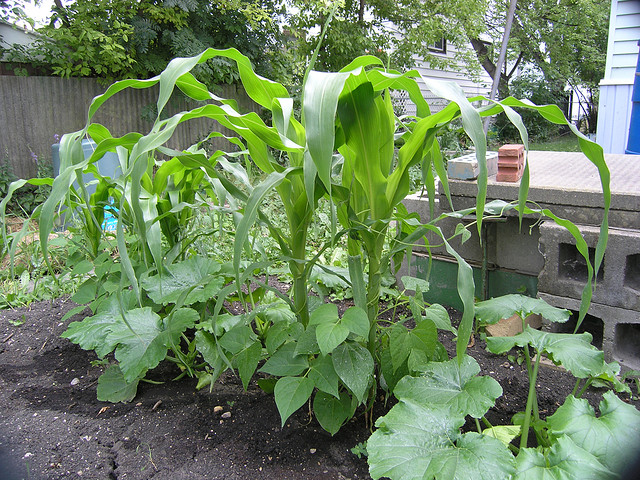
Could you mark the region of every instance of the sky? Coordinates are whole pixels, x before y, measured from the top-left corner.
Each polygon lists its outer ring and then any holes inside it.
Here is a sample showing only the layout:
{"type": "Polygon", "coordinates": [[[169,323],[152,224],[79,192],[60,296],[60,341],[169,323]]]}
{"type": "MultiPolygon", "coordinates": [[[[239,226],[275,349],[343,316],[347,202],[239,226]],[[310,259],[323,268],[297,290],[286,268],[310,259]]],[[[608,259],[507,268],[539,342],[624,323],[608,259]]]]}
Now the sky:
{"type": "Polygon", "coordinates": [[[36,27],[42,26],[47,23],[48,18],[51,12],[51,9],[54,3],[53,0],[40,0],[37,6],[31,3],[27,3],[24,9],[26,14],[30,17],[36,21],[36,27]]]}

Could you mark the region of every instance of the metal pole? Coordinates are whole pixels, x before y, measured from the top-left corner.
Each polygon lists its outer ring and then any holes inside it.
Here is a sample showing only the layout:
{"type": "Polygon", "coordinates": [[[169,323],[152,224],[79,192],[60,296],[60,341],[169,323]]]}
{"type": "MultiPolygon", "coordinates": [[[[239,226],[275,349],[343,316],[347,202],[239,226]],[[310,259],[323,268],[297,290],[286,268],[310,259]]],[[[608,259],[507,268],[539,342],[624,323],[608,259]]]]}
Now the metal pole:
{"type": "MultiPolygon", "coordinates": [[[[516,8],[517,0],[510,0],[509,10],[508,10],[503,38],[500,53],[494,74],[491,92],[489,97],[491,100],[495,99],[499,83],[501,72],[505,61],[508,42],[516,8]]],[[[484,123],[484,132],[486,137],[488,130],[490,117],[486,117],[484,123]]]]}

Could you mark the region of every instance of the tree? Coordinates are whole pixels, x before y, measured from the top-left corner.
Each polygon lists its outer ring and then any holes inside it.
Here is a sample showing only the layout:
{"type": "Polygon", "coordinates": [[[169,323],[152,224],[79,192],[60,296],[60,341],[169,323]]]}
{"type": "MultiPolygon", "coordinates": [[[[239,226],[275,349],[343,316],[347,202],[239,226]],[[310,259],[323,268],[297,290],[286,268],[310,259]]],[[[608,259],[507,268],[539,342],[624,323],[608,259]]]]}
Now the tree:
{"type": "MultiPolygon", "coordinates": [[[[480,36],[484,27],[485,0],[343,0],[328,30],[318,57],[317,69],[340,69],[356,56],[367,53],[376,55],[394,67],[411,67],[415,64],[414,57],[425,59],[435,66],[446,66],[452,60],[432,55],[428,46],[443,39],[457,48],[457,60],[462,56],[472,71],[478,69],[477,62],[468,55],[468,36],[480,36]]],[[[291,27],[300,40],[299,50],[303,58],[311,53],[319,40],[320,32],[334,3],[326,0],[290,0],[295,12],[290,18],[291,27]]]]}
{"type": "MultiPolygon", "coordinates": [[[[283,62],[279,45],[279,33],[273,21],[278,5],[275,1],[229,0],[208,1],[204,0],[79,0],[64,6],[57,0],[50,25],[38,30],[43,36],[32,48],[14,48],[12,59],[48,67],[53,74],[63,76],[95,76],[111,81],[127,77],[148,77],[160,73],[173,57],[196,55],[208,47],[235,47],[250,58],[260,73],[277,77],[283,62]]],[[[226,61],[213,61],[199,66],[195,74],[208,85],[233,82],[237,79],[235,69],[226,61]]]]}
{"type": "MultiPolygon", "coordinates": [[[[502,98],[509,94],[509,84],[521,65],[535,65],[544,76],[545,81],[561,91],[568,85],[578,92],[577,86],[587,90],[586,113],[589,119],[589,131],[595,128],[595,98],[599,82],[604,76],[608,31],[610,3],[597,0],[535,0],[527,2],[521,2],[517,5],[509,46],[508,61],[501,72],[499,91],[502,98]]],[[[493,43],[483,41],[477,36],[468,36],[483,68],[493,77],[498,52],[492,47],[499,44],[503,30],[508,0],[498,0],[485,14],[486,33],[493,39],[493,43]]]]}

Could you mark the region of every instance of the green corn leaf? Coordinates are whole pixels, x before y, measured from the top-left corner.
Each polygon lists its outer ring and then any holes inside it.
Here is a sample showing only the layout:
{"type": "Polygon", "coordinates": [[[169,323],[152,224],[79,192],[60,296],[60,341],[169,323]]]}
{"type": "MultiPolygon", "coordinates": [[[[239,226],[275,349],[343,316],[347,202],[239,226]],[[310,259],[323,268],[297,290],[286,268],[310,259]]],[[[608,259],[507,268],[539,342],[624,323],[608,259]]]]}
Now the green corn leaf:
{"type": "Polygon", "coordinates": [[[471,479],[488,480],[507,480],[513,477],[515,460],[506,446],[497,439],[472,432],[461,435],[458,430],[464,423],[464,416],[445,407],[430,408],[411,402],[400,401],[387,414],[376,421],[377,429],[367,442],[368,459],[371,477],[375,480],[385,476],[393,480],[467,480],[471,479]]]}
{"type": "Polygon", "coordinates": [[[422,366],[420,376],[416,377],[407,376],[400,380],[394,390],[394,394],[398,399],[419,404],[425,406],[434,406],[443,405],[450,406],[452,411],[458,412],[462,415],[470,415],[475,418],[481,418],[494,405],[497,398],[502,395],[502,388],[493,378],[486,376],[476,376],[480,372],[480,368],[475,360],[466,355],[460,365],[455,359],[444,362],[430,362],[422,366]]]}
{"type": "Polygon", "coordinates": [[[569,319],[570,311],[551,306],[543,300],[515,294],[511,294],[494,298],[484,301],[476,303],[475,308],[475,312],[477,320],[484,324],[494,324],[503,319],[509,318],[515,314],[519,315],[522,320],[532,314],[538,314],[550,321],[564,323],[569,319]]]}
{"type": "Polygon", "coordinates": [[[515,477],[518,480],[602,480],[619,478],[599,462],[597,458],[585,450],[579,447],[567,436],[562,436],[552,446],[549,451],[544,454],[533,448],[524,448],[520,450],[516,460],[517,469],[515,477]]]}
{"type": "Polygon", "coordinates": [[[592,335],[586,332],[581,334],[567,334],[544,332],[539,331],[527,326],[523,332],[513,337],[487,337],[487,349],[493,353],[499,354],[504,353],[516,346],[523,347],[527,345],[531,346],[539,353],[546,353],[554,363],[559,364],[568,369],[576,378],[583,378],[600,375],[605,368],[604,355],[602,351],[591,345],[592,335]]]}
{"type": "Polygon", "coordinates": [[[333,352],[331,356],[334,368],[341,380],[354,395],[360,404],[365,400],[370,381],[373,375],[374,369],[374,362],[369,351],[358,343],[346,342],[338,346],[333,352]]]}
{"type": "Polygon", "coordinates": [[[448,82],[422,77],[428,89],[432,91],[436,96],[452,101],[458,106],[462,118],[463,128],[474,144],[476,148],[476,157],[478,162],[479,172],[477,181],[478,189],[476,200],[476,213],[478,234],[480,235],[482,224],[482,216],[486,199],[488,172],[486,162],[486,140],[481,119],[478,112],[467,98],[461,87],[456,82],[448,82]]]}
{"type": "Polygon", "coordinates": [[[631,405],[625,403],[621,400],[611,391],[606,391],[600,404],[600,417],[596,417],[593,407],[584,399],[577,399],[572,396],[567,397],[565,403],[551,416],[547,420],[553,435],[559,438],[566,435],[578,446],[596,457],[605,467],[614,472],[620,472],[637,456],[637,450],[640,445],[640,412],[631,405]]]}
{"type": "Polygon", "coordinates": [[[322,427],[333,436],[337,433],[346,420],[351,416],[351,399],[346,392],[342,392],[338,398],[320,391],[315,394],[313,404],[313,408],[316,418],[322,427]]]}
{"type": "Polygon", "coordinates": [[[283,427],[288,417],[305,404],[310,397],[314,389],[314,385],[313,381],[306,377],[281,377],[275,385],[274,392],[275,402],[281,417],[281,424],[283,427]]]}
{"type": "MultiPolygon", "coordinates": [[[[130,382],[125,381],[124,375],[118,365],[110,365],[107,369],[98,379],[97,394],[97,398],[99,401],[115,403],[121,402],[126,403],[134,399],[137,393],[137,388],[141,377],[136,378],[130,382]]],[[[142,376],[145,376],[143,371],[142,376]]]]}
{"type": "Polygon", "coordinates": [[[386,176],[389,169],[384,170],[382,163],[387,160],[381,153],[393,140],[392,136],[385,136],[381,130],[386,123],[384,117],[386,113],[382,100],[375,94],[371,85],[364,77],[350,77],[345,85],[345,90],[338,105],[338,113],[345,136],[345,145],[339,149],[345,158],[345,162],[351,165],[350,169],[354,174],[368,204],[369,214],[373,220],[384,218],[391,212],[386,199],[380,192],[386,191],[386,176]]]}
{"type": "Polygon", "coordinates": [[[419,73],[415,70],[408,71],[402,74],[390,71],[385,71],[378,69],[368,71],[368,78],[371,80],[375,90],[380,91],[388,89],[403,90],[407,92],[411,100],[416,106],[418,117],[427,117],[430,113],[430,108],[418,84],[414,78],[419,77],[419,73]]]}
{"type": "Polygon", "coordinates": [[[249,236],[249,230],[256,220],[260,204],[266,195],[274,188],[279,185],[290,173],[300,171],[290,167],[282,172],[276,172],[272,173],[259,185],[254,189],[249,198],[245,207],[244,214],[237,228],[234,241],[234,257],[233,261],[234,269],[238,278],[237,285],[239,289],[240,286],[239,278],[240,272],[240,262],[242,254],[242,250],[249,236]]]}
{"type": "Polygon", "coordinates": [[[456,356],[461,363],[470,339],[473,327],[474,313],[474,301],[475,287],[473,277],[473,271],[469,264],[451,247],[447,241],[443,238],[447,252],[451,255],[455,257],[458,263],[457,286],[458,293],[460,297],[464,307],[461,321],[458,330],[458,334],[456,348],[456,356]]]}
{"type": "Polygon", "coordinates": [[[316,167],[318,175],[327,190],[331,195],[331,172],[334,148],[335,128],[335,120],[339,96],[350,73],[331,73],[310,71],[305,83],[303,95],[303,112],[307,138],[307,144],[311,158],[316,167]]]}
{"type": "Polygon", "coordinates": [[[385,67],[383,63],[379,58],[372,55],[364,55],[356,58],[347,65],[340,70],[340,72],[353,72],[357,74],[365,67],[373,65],[377,65],[381,67],[385,67]]]}
{"type": "Polygon", "coordinates": [[[367,306],[366,295],[366,286],[364,276],[364,269],[362,265],[362,257],[359,255],[350,256],[348,258],[349,277],[352,283],[353,295],[355,306],[360,308],[366,311],[367,306]]]}

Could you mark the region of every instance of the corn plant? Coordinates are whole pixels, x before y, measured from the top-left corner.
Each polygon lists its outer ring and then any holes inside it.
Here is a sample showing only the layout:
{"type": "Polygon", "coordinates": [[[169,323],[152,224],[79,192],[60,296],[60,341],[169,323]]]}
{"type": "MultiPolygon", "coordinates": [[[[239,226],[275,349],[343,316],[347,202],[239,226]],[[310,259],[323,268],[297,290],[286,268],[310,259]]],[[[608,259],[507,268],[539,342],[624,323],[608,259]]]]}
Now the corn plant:
{"type": "MultiPolygon", "coordinates": [[[[435,175],[448,193],[446,174],[436,138],[437,132],[459,118],[475,145],[480,169],[476,208],[448,216],[475,214],[478,230],[485,215],[496,215],[496,205],[485,205],[487,183],[486,146],[480,117],[504,112],[519,129],[527,146],[526,131],[513,107],[532,108],[553,122],[568,124],[556,106],[539,107],[511,98],[489,107],[475,107],[456,85],[423,79],[429,88],[451,102],[444,110],[431,114],[418,86],[416,71],[401,73],[384,69],[374,57],[360,57],[339,72],[309,72],[304,82],[300,119],[295,116],[294,101],[284,86],[255,74],[248,59],[236,51],[208,49],[196,57],[175,59],[161,75],[147,80],[123,80],[92,101],[85,129],[62,137],[60,176],[53,182],[51,195],[39,211],[41,241],[45,249],[58,212],[66,204],[68,213],[78,212],[88,237],[87,250],[97,273],[77,294],[90,302],[95,315],[70,327],[65,336],[102,356],[114,351],[119,365],[106,371],[99,392],[104,399],[129,399],[147,371],[165,359],[176,362],[185,373],[199,378],[199,386],[211,385],[226,368],[237,370],[245,387],[257,369],[274,377],[259,382],[267,390],[272,390],[283,421],[313,397],[314,412],[322,427],[334,434],[360,405],[373,401],[379,381],[391,389],[422,362],[445,360],[437,339],[437,328],[452,330],[445,309],[425,305],[418,296],[411,304],[417,327],[410,331],[401,324],[381,329],[377,318],[382,272],[428,233],[436,234],[459,263],[458,290],[465,308],[457,334],[457,366],[462,369],[474,319],[472,269],[451,247],[434,219],[426,225],[405,210],[401,202],[409,192],[409,168],[420,164],[431,203],[435,197],[435,175]],[[319,200],[326,196],[337,215],[331,226],[333,240],[348,235],[349,277],[356,305],[340,316],[334,306],[309,307],[310,272],[321,253],[306,259],[307,236],[319,200]],[[91,122],[97,110],[112,96],[127,88],[147,88],[158,85],[157,119],[148,134],[132,133],[116,138],[103,126],[91,122]],[[270,267],[269,261],[247,265],[243,260],[255,223],[264,223],[280,249],[280,260],[287,262],[292,276],[291,297],[268,298],[264,289],[242,291],[254,272],[270,267]],[[191,251],[190,239],[205,232],[189,231],[191,213],[202,206],[233,214],[236,224],[233,265],[220,265],[191,251]],[[216,97],[190,73],[195,66],[215,56],[234,61],[248,96],[273,116],[271,126],[255,112],[241,113],[233,100],[216,97]],[[178,150],[164,146],[180,123],[203,118],[215,120],[238,135],[227,139],[234,152],[208,152],[198,144],[178,150]],[[274,189],[281,198],[288,228],[277,228],[262,212],[261,203],[274,189]],[[395,118],[390,97],[395,89],[407,92],[419,109],[416,117],[395,118]],[[161,115],[175,88],[193,100],[210,102],[165,118],[161,115]],[[108,150],[117,153],[122,175],[116,178],[101,177],[93,164],[108,150]],[[266,175],[258,185],[252,185],[247,170],[237,159],[248,158],[266,175]],[[236,299],[253,307],[233,316],[222,306],[236,288],[236,299]],[[107,208],[118,218],[115,234],[106,233],[101,222],[107,208]],[[92,172],[97,180],[97,191],[90,196],[81,178],[82,172],[92,172]],[[85,159],[80,145],[86,135],[98,143],[94,154],[85,159]],[[392,222],[397,222],[396,234],[385,248],[392,222]],[[103,247],[111,242],[118,252],[103,247]]],[[[596,271],[606,246],[607,216],[609,205],[608,175],[600,147],[577,135],[584,152],[600,171],[605,199],[605,219],[596,255],[596,271]]],[[[546,215],[570,230],[589,266],[589,279],[594,278],[585,243],[574,224],[545,211],[546,215]]],[[[524,172],[518,204],[510,206],[527,215],[528,168],[524,172]]],[[[591,279],[582,298],[581,314],[586,313],[591,291],[591,279]]]]}

